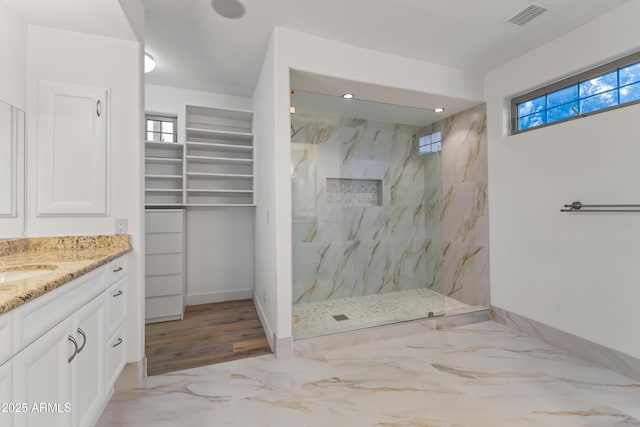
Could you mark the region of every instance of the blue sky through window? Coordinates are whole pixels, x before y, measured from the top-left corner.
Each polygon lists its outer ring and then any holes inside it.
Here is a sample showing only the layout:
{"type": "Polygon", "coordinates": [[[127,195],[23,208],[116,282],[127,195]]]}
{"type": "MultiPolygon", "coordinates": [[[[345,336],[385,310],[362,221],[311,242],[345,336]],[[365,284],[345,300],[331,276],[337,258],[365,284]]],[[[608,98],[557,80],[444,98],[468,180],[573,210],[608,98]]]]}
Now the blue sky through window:
{"type": "Polygon", "coordinates": [[[640,62],[638,62],[574,84],[570,85],[546,94],[517,104],[516,108],[517,116],[517,130],[521,131],[588,113],[627,103],[640,101],[640,62]]]}

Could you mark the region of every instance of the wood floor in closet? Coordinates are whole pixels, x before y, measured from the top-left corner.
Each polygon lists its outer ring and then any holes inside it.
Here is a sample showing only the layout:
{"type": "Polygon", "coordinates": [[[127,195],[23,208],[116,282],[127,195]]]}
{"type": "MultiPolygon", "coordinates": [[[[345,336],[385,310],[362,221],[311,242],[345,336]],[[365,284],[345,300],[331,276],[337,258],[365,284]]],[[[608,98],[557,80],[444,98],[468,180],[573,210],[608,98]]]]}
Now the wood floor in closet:
{"type": "Polygon", "coordinates": [[[223,362],[262,355],[271,353],[263,328],[252,300],[241,300],[190,306],[186,308],[184,320],[150,324],[146,325],[146,351],[148,375],[154,375],[223,362]]]}

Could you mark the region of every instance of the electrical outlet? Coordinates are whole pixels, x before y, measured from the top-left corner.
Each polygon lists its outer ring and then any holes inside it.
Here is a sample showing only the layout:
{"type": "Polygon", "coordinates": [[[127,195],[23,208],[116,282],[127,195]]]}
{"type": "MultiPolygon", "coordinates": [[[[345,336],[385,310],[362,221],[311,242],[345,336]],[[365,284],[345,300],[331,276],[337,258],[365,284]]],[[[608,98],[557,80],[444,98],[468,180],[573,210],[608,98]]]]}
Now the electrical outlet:
{"type": "Polygon", "coordinates": [[[115,233],[118,234],[126,234],[127,232],[127,219],[125,218],[116,218],[115,221],[115,233]]]}

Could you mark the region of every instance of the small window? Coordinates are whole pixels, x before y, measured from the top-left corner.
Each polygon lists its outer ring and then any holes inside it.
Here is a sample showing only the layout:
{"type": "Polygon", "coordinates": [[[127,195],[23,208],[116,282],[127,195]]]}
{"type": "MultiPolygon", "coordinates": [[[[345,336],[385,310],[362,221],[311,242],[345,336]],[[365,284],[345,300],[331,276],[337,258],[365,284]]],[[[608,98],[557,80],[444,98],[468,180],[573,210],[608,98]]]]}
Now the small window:
{"type": "Polygon", "coordinates": [[[441,139],[442,137],[441,131],[435,131],[419,138],[418,145],[418,150],[421,155],[438,152],[441,151],[442,143],[441,139]]]}
{"type": "Polygon", "coordinates": [[[146,114],[146,141],[163,142],[177,142],[177,128],[176,124],[177,120],[175,117],[167,116],[152,115],[146,114]]]}
{"type": "Polygon", "coordinates": [[[511,100],[512,130],[513,134],[577,118],[586,115],[634,104],[640,102],[640,52],[626,57],[517,97],[511,100]]]}

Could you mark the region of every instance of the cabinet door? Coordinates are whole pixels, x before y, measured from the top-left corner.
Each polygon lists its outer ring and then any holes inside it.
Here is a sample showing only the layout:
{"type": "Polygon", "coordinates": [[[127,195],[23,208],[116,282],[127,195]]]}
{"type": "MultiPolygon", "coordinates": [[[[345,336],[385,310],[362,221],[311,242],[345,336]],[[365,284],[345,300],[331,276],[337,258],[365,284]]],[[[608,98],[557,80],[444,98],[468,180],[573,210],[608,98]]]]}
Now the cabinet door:
{"type": "Polygon", "coordinates": [[[14,403],[12,396],[13,390],[13,380],[12,382],[13,374],[13,364],[12,360],[10,360],[0,366],[0,425],[9,427],[13,426],[13,415],[14,409],[10,405],[14,403]]]}
{"type": "Polygon", "coordinates": [[[65,84],[41,81],[38,88],[37,113],[37,212],[38,216],[55,215],[107,215],[108,163],[108,89],[82,85],[65,84]]]}
{"type": "Polygon", "coordinates": [[[68,359],[74,354],[74,346],[71,340],[72,324],[71,319],[67,319],[56,326],[15,356],[13,360],[13,368],[14,374],[13,383],[13,401],[29,404],[29,412],[14,415],[14,426],[19,427],[68,427],[72,425],[71,402],[71,364],[68,359]]]}
{"type": "Polygon", "coordinates": [[[101,294],[79,310],[74,316],[73,334],[78,342],[78,353],[72,364],[72,392],[74,427],[93,426],[99,417],[104,401],[106,391],[106,378],[107,374],[106,363],[106,310],[105,295],[101,294]]]}

